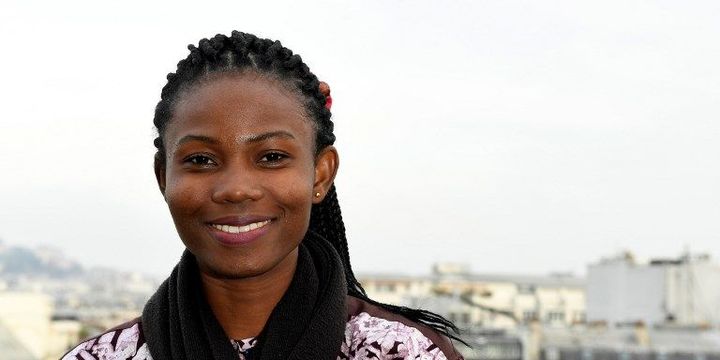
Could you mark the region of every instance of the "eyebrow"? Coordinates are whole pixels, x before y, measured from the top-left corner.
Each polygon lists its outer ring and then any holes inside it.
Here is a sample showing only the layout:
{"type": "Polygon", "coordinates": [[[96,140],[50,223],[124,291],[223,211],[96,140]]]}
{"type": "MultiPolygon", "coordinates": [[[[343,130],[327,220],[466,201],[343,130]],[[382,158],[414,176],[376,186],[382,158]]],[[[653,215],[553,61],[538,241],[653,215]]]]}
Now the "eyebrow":
{"type": "Polygon", "coordinates": [[[187,135],[182,137],[182,138],[177,141],[176,146],[179,146],[185,143],[193,141],[198,141],[213,144],[218,144],[218,140],[214,138],[206,136],[200,135],[194,135],[190,134],[192,135],[187,135]]]}
{"type": "Polygon", "coordinates": [[[283,130],[275,131],[260,134],[241,136],[237,137],[238,143],[254,143],[264,141],[273,138],[278,138],[295,139],[295,136],[288,132],[283,130]]]}
{"type": "MultiPolygon", "coordinates": [[[[295,139],[295,136],[288,132],[283,130],[279,130],[260,134],[255,134],[240,136],[237,139],[238,143],[255,143],[267,140],[273,138],[280,138],[295,139]]],[[[176,144],[177,147],[185,143],[193,141],[198,141],[216,145],[220,142],[216,139],[208,136],[190,134],[182,137],[176,144]]]]}

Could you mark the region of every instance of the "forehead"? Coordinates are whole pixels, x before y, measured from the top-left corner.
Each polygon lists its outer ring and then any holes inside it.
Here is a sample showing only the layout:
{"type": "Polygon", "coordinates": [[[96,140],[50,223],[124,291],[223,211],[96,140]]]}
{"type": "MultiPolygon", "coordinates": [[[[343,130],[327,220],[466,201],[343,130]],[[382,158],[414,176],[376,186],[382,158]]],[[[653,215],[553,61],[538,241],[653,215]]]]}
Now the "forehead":
{"type": "Polygon", "coordinates": [[[173,141],[189,133],[211,135],[219,137],[241,137],[270,131],[285,130],[295,134],[297,138],[313,141],[314,128],[297,94],[276,80],[252,73],[248,74],[228,74],[203,81],[182,92],[175,104],[172,117],[165,131],[165,136],[168,145],[172,146],[173,141]]]}

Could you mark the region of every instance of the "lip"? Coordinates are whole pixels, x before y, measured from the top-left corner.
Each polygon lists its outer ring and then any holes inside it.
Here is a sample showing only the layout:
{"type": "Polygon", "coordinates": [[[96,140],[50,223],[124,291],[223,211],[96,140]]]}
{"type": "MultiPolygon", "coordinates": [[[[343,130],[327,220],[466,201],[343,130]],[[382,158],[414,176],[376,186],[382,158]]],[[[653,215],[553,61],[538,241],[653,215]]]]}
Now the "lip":
{"type": "Polygon", "coordinates": [[[206,223],[206,225],[209,230],[210,235],[221,244],[229,246],[238,246],[248,244],[254,241],[263,235],[268,232],[270,226],[272,226],[275,218],[266,216],[249,215],[245,216],[229,216],[215,219],[206,223]],[[229,233],[219,230],[212,226],[213,224],[220,225],[241,226],[245,226],[253,223],[262,222],[265,221],[271,221],[262,227],[245,232],[237,233],[229,233]]]}
{"type": "Polygon", "coordinates": [[[261,222],[268,220],[274,220],[274,217],[269,216],[255,215],[246,215],[242,216],[227,216],[208,221],[207,224],[209,225],[213,224],[222,225],[243,226],[248,225],[252,223],[261,222]]]}

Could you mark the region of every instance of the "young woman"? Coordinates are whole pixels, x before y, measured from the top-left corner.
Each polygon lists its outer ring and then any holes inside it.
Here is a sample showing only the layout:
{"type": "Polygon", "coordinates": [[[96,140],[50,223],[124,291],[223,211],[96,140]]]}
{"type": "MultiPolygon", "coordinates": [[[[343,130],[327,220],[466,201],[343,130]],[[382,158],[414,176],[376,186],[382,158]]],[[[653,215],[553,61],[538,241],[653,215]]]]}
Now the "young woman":
{"type": "Polygon", "coordinates": [[[331,118],[329,88],[311,73],[300,57],[279,43],[234,31],[230,37],[221,35],[199,41],[199,47],[189,46],[190,54],[178,64],[177,73],[170,73],[155,112],[156,139],[155,172],[160,190],[168,206],[179,235],[187,248],[176,268],[147,303],[141,317],[84,342],[65,355],[63,359],[304,359],[462,359],[447,338],[454,325],[434,313],[378,303],[368,298],[352,272],[344,227],[333,182],[338,168],[338,154],[333,145],[335,139],[331,118]]]}

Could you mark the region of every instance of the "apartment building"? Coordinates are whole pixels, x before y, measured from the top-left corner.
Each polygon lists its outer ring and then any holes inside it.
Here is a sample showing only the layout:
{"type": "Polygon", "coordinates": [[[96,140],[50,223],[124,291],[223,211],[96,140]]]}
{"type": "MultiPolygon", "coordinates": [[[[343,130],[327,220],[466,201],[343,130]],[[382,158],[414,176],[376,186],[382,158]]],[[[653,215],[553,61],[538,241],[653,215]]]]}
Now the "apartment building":
{"type": "Polygon", "coordinates": [[[430,275],[424,276],[391,275],[385,274],[365,274],[358,277],[370,297],[379,301],[402,305],[429,309],[437,312],[452,320],[462,327],[506,328],[507,329],[537,321],[543,324],[565,326],[585,322],[585,280],[566,274],[558,274],[546,276],[506,275],[472,273],[467,266],[459,264],[437,264],[430,275]]]}

